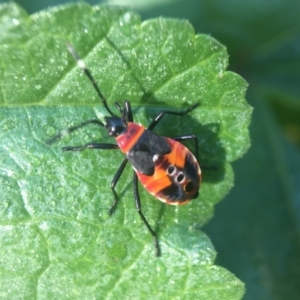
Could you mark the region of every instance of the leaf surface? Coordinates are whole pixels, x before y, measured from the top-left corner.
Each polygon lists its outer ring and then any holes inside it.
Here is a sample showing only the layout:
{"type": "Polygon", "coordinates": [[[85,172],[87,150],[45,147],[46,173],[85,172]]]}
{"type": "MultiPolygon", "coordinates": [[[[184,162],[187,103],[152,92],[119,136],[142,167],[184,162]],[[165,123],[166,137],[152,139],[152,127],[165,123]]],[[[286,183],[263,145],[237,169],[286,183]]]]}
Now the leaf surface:
{"type": "MultiPolygon", "coordinates": [[[[0,35],[1,60],[0,65],[0,130],[1,146],[0,187],[1,191],[0,220],[2,285],[0,295],[6,299],[18,297],[21,290],[22,297],[48,299],[83,298],[115,299],[126,293],[135,299],[165,299],[170,298],[191,299],[199,295],[201,299],[240,299],[243,293],[242,283],[226,270],[213,265],[216,253],[208,237],[200,230],[200,226],[208,221],[213,212],[213,205],[222,199],[233,185],[233,172],[230,163],[243,155],[249,146],[248,126],[252,110],[244,98],[246,82],[234,73],[226,71],[228,56],[224,47],[211,37],[204,35],[196,35],[188,21],[158,18],[141,23],[139,16],[125,8],[93,7],[83,4],[61,6],[29,16],[19,7],[13,4],[0,5],[0,26],[4,29],[0,35]],[[196,134],[199,140],[201,165],[216,166],[218,170],[204,169],[200,197],[183,207],[172,207],[155,200],[148,192],[140,188],[143,211],[148,221],[158,234],[162,252],[162,258],[155,257],[151,238],[135,209],[132,190],[132,169],[127,167],[117,186],[120,202],[113,216],[108,218],[107,212],[113,199],[110,183],[123,157],[119,151],[100,151],[64,152],[60,148],[67,145],[82,145],[91,141],[113,142],[104,129],[92,125],[66,136],[51,146],[45,142],[63,129],[93,118],[103,119],[107,114],[89,80],[84,76],[67,50],[65,45],[70,42],[88,66],[112,110],[117,113],[114,101],[131,100],[136,123],[147,124],[163,109],[181,110],[197,102],[201,106],[185,117],[166,116],[156,130],[162,136],[176,136],[189,133],[196,134]],[[137,289],[132,283],[137,278],[141,281],[137,289]]],[[[193,143],[187,146],[193,151],[193,143]]]]}

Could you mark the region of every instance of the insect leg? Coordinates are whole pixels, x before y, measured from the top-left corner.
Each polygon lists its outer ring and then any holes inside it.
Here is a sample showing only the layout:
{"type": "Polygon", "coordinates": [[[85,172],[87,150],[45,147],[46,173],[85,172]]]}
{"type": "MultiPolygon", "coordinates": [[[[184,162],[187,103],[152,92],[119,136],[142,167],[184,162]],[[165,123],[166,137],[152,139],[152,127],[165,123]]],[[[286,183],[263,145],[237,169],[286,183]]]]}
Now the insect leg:
{"type": "Polygon", "coordinates": [[[107,150],[114,149],[119,149],[119,146],[115,144],[107,143],[87,143],[87,144],[80,146],[66,146],[61,149],[64,151],[80,151],[86,149],[103,149],[107,150]]]}
{"type": "Polygon", "coordinates": [[[94,88],[102,102],[105,108],[111,116],[115,116],[114,115],[108,106],[106,99],[100,90],[95,80],[90,71],[87,67],[84,62],[79,56],[76,52],[72,45],[68,44],[67,43],[67,48],[76,61],[78,66],[81,68],[92,84],[94,88]]]}
{"type": "Polygon", "coordinates": [[[166,110],[159,113],[155,118],[150,124],[147,129],[149,130],[153,130],[155,127],[163,117],[163,116],[167,114],[183,116],[184,115],[195,109],[195,108],[199,106],[199,104],[197,103],[189,107],[183,111],[179,112],[166,110]]]}
{"type": "Polygon", "coordinates": [[[62,130],[56,135],[50,139],[46,142],[49,146],[50,145],[57,141],[59,139],[85,126],[90,124],[94,124],[98,125],[102,127],[106,127],[105,126],[100,120],[93,119],[84,122],[72,127],[67,128],[62,130]]]}
{"type": "Polygon", "coordinates": [[[192,135],[187,135],[174,137],[171,139],[178,141],[192,140],[193,138],[195,145],[195,155],[198,162],[199,162],[199,158],[198,145],[198,139],[195,135],[191,134],[192,135]]]}
{"type": "Polygon", "coordinates": [[[135,203],[137,211],[142,219],[144,223],[148,229],[152,236],[154,244],[156,256],[160,256],[160,250],[158,241],[155,233],[149,224],[142,212],[141,207],[140,198],[138,190],[138,179],[136,173],[134,172],[133,184],[134,188],[134,195],[135,203]]]}
{"type": "Polygon", "coordinates": [[[109,215],[113,215],[112,214],[117,204],[118,200],[118,196],[115,190],[115,187],[118,181],[124,170],[128,160],[126,159],[128,158],[124,158],[119,168],[114,176],[114,177],[111,183],[111,188],[114,196],[114,200],[108,213],[109,215]]]}

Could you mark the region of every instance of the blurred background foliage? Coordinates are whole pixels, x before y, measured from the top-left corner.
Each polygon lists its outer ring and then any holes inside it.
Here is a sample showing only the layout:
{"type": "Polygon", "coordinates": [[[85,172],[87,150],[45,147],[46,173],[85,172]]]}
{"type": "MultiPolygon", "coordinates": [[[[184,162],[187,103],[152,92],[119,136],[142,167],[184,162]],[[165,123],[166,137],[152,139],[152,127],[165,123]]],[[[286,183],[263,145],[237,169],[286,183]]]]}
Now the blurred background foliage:
{"type": "MultiPolygon", "coordinates": [[[[233,164],[235,172],[235,186],[222,202],[216,206],[214,218],[204,227],[204,231],[209,235],[218,253],[216,264],[223,266],[231,271],[246,284],[246,293],[244,299],[299,299],[300,291],[300,115],[300,0],[164,0],[108,0],[106,1],[86,1],[91,4],[103,3],[130,7],[141,15],[143,20],[159,16],[188,19],[194,26],[196,33],[210,34],[226,46],[230,57],[229,69],[238,73],[248,81],[249,85],[247,99],[254,109],[250,130],[252,146],[245,156],[233,164]]],[[[17,2],[29,13],[34,13],[45,8],[67,2],[59,0],[18,0],[17,2]]]]}

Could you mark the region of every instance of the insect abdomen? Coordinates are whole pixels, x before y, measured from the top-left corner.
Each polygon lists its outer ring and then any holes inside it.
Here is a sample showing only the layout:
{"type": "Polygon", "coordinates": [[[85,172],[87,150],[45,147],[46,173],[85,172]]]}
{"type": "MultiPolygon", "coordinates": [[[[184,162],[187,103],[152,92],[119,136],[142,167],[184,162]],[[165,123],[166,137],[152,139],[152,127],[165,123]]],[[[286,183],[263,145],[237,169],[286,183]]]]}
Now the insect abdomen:
{"type": "Polygon", "coordinates": [[[150,193],[161,201],[173,205],[182,205],[188,202],[197,196],[201,180],[201,171],[198,162],[191,152],[182,144],[172,139],[166,138],[172,150],[169,154],[161,155],[157,155],[153,157],[155,168],[153,176],[149,176],[136,172],[141,182],[150,193]]]}

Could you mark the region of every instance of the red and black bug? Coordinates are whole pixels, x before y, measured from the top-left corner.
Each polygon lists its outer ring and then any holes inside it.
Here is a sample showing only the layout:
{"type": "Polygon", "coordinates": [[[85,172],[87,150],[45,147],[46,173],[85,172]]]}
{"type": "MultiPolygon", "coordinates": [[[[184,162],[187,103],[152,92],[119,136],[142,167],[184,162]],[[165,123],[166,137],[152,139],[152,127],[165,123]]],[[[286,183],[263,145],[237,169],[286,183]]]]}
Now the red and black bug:
{"type": "Polygon", "coordinates": [[[172,115],[183,116],[196,108],[199,104],[195,104],[182,111],[173,111],[165,110],[160,112],[152,121],[148,127],[144,127],[134,123],[131,106],[129,101],[125,101],[123,109],[117,102],[116,106],[121,113],[120,117],[116,116],[110,109],[105,98],[96,83],[89,70],[70,45],[68,49],[75,59],[78,65],[84,72],[92,83],[109,115],[105,117],[105,123],[97,119],[89,120],[78,125],[64,130],[52,138],[48,143],[50,144],[64,135],[90,124],[95,124],[105,128],[111,136],[115,137],[116,144],[108,143],[90,143],[80,146],[68,146],[61,148],[65,151],[78,151],[86,149],[119,149],[126,155],[113,178],[111,184],[111,188],[114,196],[114,200],[108,214],[112,214],[118,202],[118,198],[115,187],[128,161],[130,162],[134,170],[133,179],[134,198],[137,211],[148,229],[152,235],[157,256],[160,256],[160,250],[156,235],[142,212],[140,198],[138,190],[138,179],[147,190],[155,197],[161,201],[173,205],[182,205],[197,197],[200,186],[201,178],[201,170],[198,161],[198,141],[196,136],[192,134],[179,136],[171,138],[163,137],[152,131],[165,115],[172,115]],[[193,140],[195,144],[195,153],[196,157],[183,145],[179,141],[193,140]]]}

